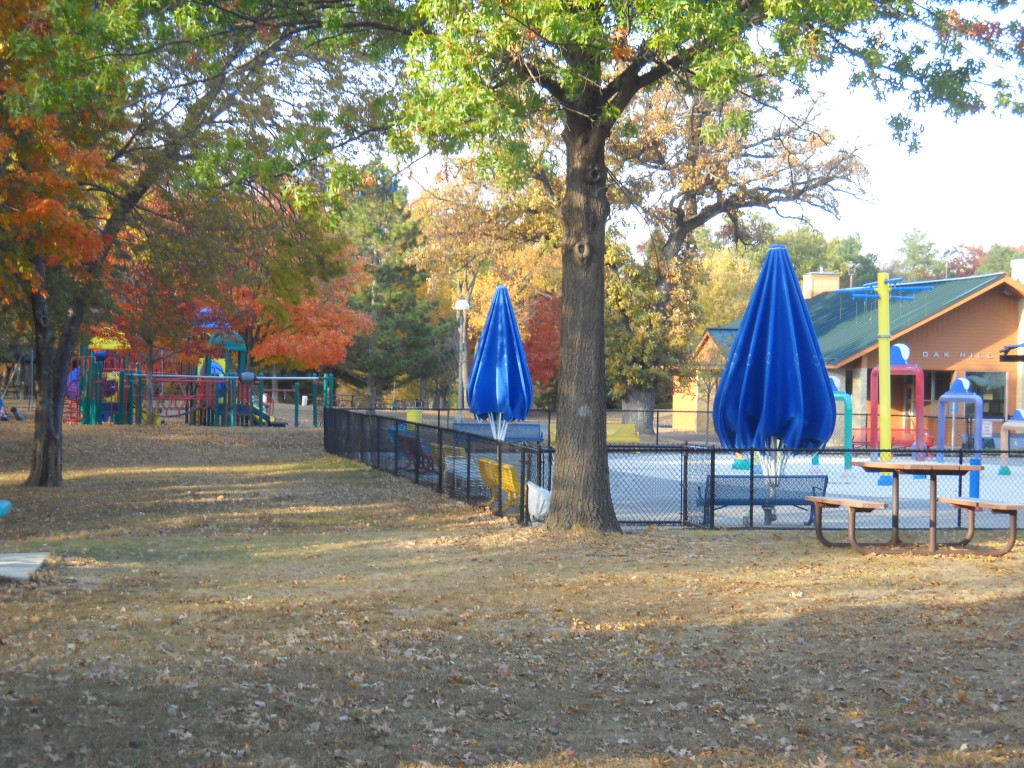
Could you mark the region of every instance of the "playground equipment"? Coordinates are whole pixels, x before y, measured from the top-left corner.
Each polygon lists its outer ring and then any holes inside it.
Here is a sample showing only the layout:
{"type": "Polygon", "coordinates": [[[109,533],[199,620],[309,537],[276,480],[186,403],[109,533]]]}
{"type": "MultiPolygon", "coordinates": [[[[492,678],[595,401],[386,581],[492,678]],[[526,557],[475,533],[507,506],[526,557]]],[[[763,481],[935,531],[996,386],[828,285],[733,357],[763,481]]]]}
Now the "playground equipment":
{"type": "MultiPolygon", "coordinates": [[[[950,390],[939,398],[938,419],[938,441],[939,445],[937,457],[939,461],[944,461],[946,413],[947,404],[963,403],[974,406],[975,438],[975,454],[968,462],[981,466],[981,453],[983,442],[982,430],[983,426],[983,399],[980,395],[969,391],[970,381],[963,377],[955,380],[952,384],[950,390]]],[[[980,495],[980,471],[971,471],[968,478],[969,486],[969,496],[977,499],[980,495]]]]}
{"type": "Polygon", "coordinates": [[[903,344],[897,344],[890,348],[888,366],[877,365],[871,372],[871,389],[868,432],[865,439],[872,451],[886,453],[895,445],[907,445],[913,449],[916,460],[928,453],[929,441],[921,415],[924,411],[924,372],[920,366],[907,363],[910,348],[903,344]],[[914,430],[893,430],[891,426],[891,397],[885,397],[891,393],[891,376],[912,376],[915,384],[914,430]],[[880,426],[884,428],[888,422],[888,441],[880,426]],[[882,368],[888,368],[888,375],[882,376],[882,368]],[[887,405],[883,400],[890,400],[887,405]]]}
{"type": "Polygon", "coordinates": [[[998,475],[1010,475],[1011,473],[1009,466],[1009,456],[1010,440],[1011,434],[1019,432],[1024,434],[1024,413],[1018,408],[1010,418],[1003,423],[1000,431],[1001,453],[1001,464],[998,475]]]}
{"type": "Polygon", "coordinates": [[[844,469],[850,469],[852,465],[852,451],[853,441],[852,432],[853,410],[852,397],[847,393],[839,389],[836,377],[832,376],[830,377],[833,387],[833,396],[837,403],[842,402],[844,414],[844,434],[843,438],[844,454],[844,469]]]}
{"type": "MultiPolygon", "coordinates": [[[[301,405],[312,404],[312,426],[320,426],[321,408],[334,406],[334,375],[295,377],[260,377],[249,371],[237,374],[154,375],[153,409],[156,416],[163,421],[181,419],[186,423],[207,426],[286,426],[287,422],[279,420],[274,413],[282,398],[291,399],[294,409],[294,426],[301,423],[301,405]]],[[[145,403],[146,375],[141,373],[125,373],[125,397],[122,404],[123,424],[137,424],[146,422],[145,403]]]]}
{"type": "Polygon", "coordinates": [[[301,423],[300,407],[312,403],[312,425],[319,426],[322,408],[334,406],[334,376],[260,377],[248,369],[248,349],[242,336],[225,323],[216,321],[212,310],[201,310],[195,327],[195,335],[205,336],[209,349],[216,351],[219,357],[207,356],[198,364],[176,362],[174,355],[167,352],[149,373],[143,373],[141,363],[131,360],[128,340],[122,334],[108,329],[104,335],[93,337],[74,360],[66,382],[65,420],[91,424],[106,422],[125,424],[160,423],[175,419],[191,424],[211,426],[286,426],[274,416],[275,405],[293,398],[295,426],[301,423]]]}
{"type": "Polygon", "coordinates": [[[198,368],[184,369],[180,366],[166,366],[151,375],[153,390],[151,399],[146,395],[147,377],[136,363],[133,370],[121,355],[111,350],[84,350],[73,362],[66,383],[65,420],[93,425],[107,422],[125,424],[160,423],[180,418],[185,423],[208,426],[282,426],[286,424],[274,416],[275,405],[286,399],[294,402],[294,425],[302,423],[300,406],[312,402],[312,426],[319,426],[322,408],[334,405],[334,375],[295,377],[258,377],[252,372],[230,372],[231,359],[206,359],[198,368]],[[153,413],[147,412],[147,402],[151,402],[153,413]]]}
{"type": "Polygon", "coordinates": [[[938,448],[937,457],[939,461],[943,461],[946,447],[946,425],[947,407],[951,404],[964,403],[966,419],[966,405],[974,405],[974,457],[980,461],[983,444],[982,430],[983,426],[983,412],[984,402],[982,396],[970,391],[970,381],[964,376],[953,381],[949,391],[939,397],[938,403],[938,448]]]}
{"type": "MultiPolygon", "coordinates": [[[[903,278],[889,278],[888,273],[879,272],[875,283],[871,283],[855,288],[843,289],[855,298],[877,301],[878,323],[878,348],[879,366],[873,371],[871,435],[869,441],[875,453],[883,461],[891,460],[893,443],[891,400],[891,349],[890,300],[912,300],[918,290],[931,290],[931,286],[901,286],[903,278]]],[[[919,455],[924,439],[923,424],[920,420],[923,404],[923,372],[922,374],[915,420],[918,431],[915,447],[915,458],[919,455]]],[[[879,473],[878,485],[892,485],[892,475],[888,473],[879,473]]],[[[907,361],[905,353],[901,360],[907,361]]]]}

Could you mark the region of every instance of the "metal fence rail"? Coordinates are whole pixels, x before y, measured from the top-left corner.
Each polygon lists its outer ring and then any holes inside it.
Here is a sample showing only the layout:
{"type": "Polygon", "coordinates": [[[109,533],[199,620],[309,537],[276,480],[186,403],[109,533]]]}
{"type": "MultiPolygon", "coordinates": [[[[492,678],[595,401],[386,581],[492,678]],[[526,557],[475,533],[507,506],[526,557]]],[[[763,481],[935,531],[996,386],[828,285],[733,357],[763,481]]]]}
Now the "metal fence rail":
{"type": "MultiPolygon", "coordinates": [[[[631,526],[669,525],[699,527],[805,529],[812,524],[808,495],[826,495],[878,500],[888,507],[875,514],[862,516],[859,526],[885,528],[892,522],[888,511],[892,490],[887,478],[850,465],[851,453],[840,448],[811,453],[788,452],[781,478],[765,477],[755,453],[739,454],[714,445],[608,445],[608,456],[613,504],[619,524],[631,526]]],[[[549,489],[557,453],[545,444],[523,445],[475,436],[436,424],[417,423],[379,413],[327,408],[324,421],[325,450],[434,488],[446,496],[481,505],[494,496],[480,472],[480,459],[513,468],[514,492],[502,494],[524,524],[528,522],[527,481],[549,489]]],[[[984,451],[979,470],[964,477],[940,477],[938,495],[1013,500],[1024,498],[1024,459],[1019,452],[1010,455],[1005,466],[999,451],[984,451]]],[[[928,529],[928,479],[905,476],[900,486],[901,527],[928,529]]],[[[950,507],[940,510],[939,528],[952,529],[966,527],[966,514],[950,507]]],[[[1006,528],[1006,516],[978,513],[977,528],[1006,528]]],[[[845,510],[826,511],[825,528],[846,528],[845,510]]],[[[946,453],[946,461],[968,464],[975,454],[959,451],[946,453]]],[[[909,452],[893,451],[894,458],[912,458],[909,452]]],[[[853,457],[869,458],[862,450],[853,457]]]]}
{"type": "Polygon", "coordinates": [[[523,523],[527,522],[527,482],[549,489],[554,452],[550,448],[529,446],[495,440],[440,426],[409,422],[392,416],[327,407],[324,412],[324,445],[327,452],[355,460],[370,466],[433,488],[439,493],[470,503],[483,505],[491,498],[496,509],[509,505],[523,523]],[[496,465],[498,478],[505,478],[496,499],[493,487],[488,485],[480,463],[496,465]]]}

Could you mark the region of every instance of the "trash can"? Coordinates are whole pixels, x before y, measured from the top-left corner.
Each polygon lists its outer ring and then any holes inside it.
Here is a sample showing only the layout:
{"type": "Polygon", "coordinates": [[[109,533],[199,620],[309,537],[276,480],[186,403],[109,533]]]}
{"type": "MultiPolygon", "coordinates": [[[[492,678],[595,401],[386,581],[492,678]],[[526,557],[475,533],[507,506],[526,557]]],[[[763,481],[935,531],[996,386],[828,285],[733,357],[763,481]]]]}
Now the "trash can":
{"type": "Polygon", "coordinates": [[[304,406],[303,407],[308,405],[308,395],[302,395],[301,398],[301,406],[304,406]]]}
{"type": "Polygon", "coordinates": [[[406,418],[407,422],[414,423],[422,423],[423,413],[422,409],[407,409],[406,414],[406,418]]]}

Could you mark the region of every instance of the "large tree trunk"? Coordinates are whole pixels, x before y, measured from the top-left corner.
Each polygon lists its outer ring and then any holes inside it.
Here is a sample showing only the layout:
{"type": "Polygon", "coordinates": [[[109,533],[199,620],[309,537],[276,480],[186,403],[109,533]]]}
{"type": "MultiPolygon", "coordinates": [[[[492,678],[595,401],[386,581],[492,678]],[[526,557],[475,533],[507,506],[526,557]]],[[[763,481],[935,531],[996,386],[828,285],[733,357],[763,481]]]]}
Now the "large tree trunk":
{"type": "Polygon", "coordinates": [[[375,377],[371,375],[367,375],[366,380],[366,402],[365,406],[366,410],[373,412],[377,410],[379,402],[379,387],[375,377]]]}
{"type": "Polygon", "coordinates": [[[644,389],[629,389],[622,401],[622,423],[635,424],[641,434],[654,434],[653,419],[656,400],[656,390],[652,388],[644,389]]]}
{"type": "MultiPolygon", "coordinates": [[[[30,296],[33,317],[38,393],[36,404],[33,445],[30,472],[25,485],[40,487],[62,485],[63,412],[65,401],[65,379],[71,358],[71,346],[64,335],[58,342],[49,312],[49,303],[43,291],[33,291],[30,296]]],[[[36,265],[41,275],[45,275],[45,267],[40,260],[36,265]]],[[[76,337],[78,325],[71,317],[66,322],[73,325],[76,337]]]]}
{"type": "Polygon", "coordinates": [[[577,114],[568,114],[563,135],[567,154],[566,191],[561,207],[564,239],[562,245],[562,312],[558,406],[558,443],[552,491],[552,504],[547,526],[558,529],[577,527],[607,531],[620,531],[611,500],[606,443],[606,399],[604,330],[604,276],[605,232],[609,209],[606,193],[607,175],[605,156],[607,129],[577,114]]]}

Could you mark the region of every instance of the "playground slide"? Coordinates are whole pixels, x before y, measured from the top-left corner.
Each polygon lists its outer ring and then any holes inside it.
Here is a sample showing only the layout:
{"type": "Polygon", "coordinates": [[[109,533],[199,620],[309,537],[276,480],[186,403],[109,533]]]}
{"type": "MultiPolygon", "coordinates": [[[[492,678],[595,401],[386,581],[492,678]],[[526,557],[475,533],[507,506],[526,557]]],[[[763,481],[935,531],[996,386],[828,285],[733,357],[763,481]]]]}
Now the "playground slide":
{"type": "Polygon", "coordinates": [[[280,421],[269,415],[263,407],[255,404],[251,406],[252,412],[252,417],[255,423],[259,425],[267,425],[277,427],[284,427],[288,422],[280,421]]]}

